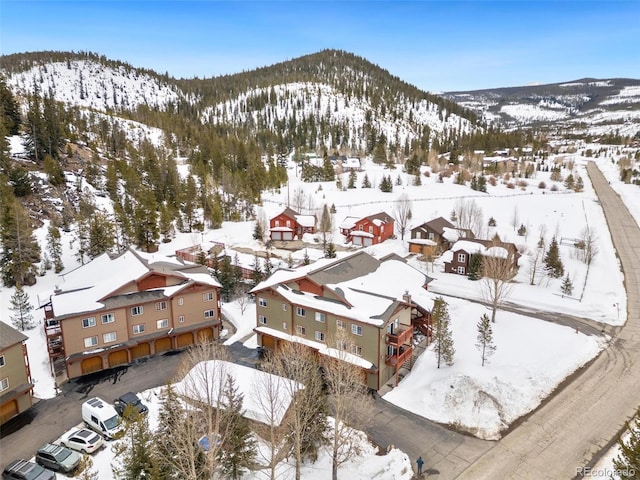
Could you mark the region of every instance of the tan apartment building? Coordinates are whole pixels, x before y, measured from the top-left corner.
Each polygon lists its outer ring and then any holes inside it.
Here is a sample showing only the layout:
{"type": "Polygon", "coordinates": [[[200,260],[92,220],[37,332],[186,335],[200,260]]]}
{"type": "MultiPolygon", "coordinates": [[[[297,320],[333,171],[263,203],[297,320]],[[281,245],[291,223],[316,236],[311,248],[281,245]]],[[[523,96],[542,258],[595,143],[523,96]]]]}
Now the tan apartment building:
{"type": "Polygon", "coordinates": [[[277,349],[282,342],[296,342],[305,344],[321,355],[342,358],[362,368],[364,383],[373,390],[378,390],[395,375],[397,381],[398,370],[412,359],[414,327],[428,333],[430,328],[429,322],[433,299],[426,289],[429,278],[394,255],[378,259],[362,251],[340,259],[323,259],[313,264],[295,269],[280,269],[253,289],[256,299],[256,330],[259,346],[268,349],[277,349]]]}
{"type": "Polygon", "coordinates": [[[31,377],[26,344],[27,336],[3,322],[0,322],[0,425],[5,423],[12,418],[30,408],[32,404],[33,384],[31,377]]]}
{"type": "Polygon", "coordinates": [[[85,265],[61,277],[61,281],[45,306],[45,326],[52,363],[70,378],[130,363],[141,358],[188,346],[207,339],[217,339],[221,330],[219,284],[209,273],[206,267],[186,264],[180,259],[139,253],[131,249],[114,258],[104,254],[85,265]]]}

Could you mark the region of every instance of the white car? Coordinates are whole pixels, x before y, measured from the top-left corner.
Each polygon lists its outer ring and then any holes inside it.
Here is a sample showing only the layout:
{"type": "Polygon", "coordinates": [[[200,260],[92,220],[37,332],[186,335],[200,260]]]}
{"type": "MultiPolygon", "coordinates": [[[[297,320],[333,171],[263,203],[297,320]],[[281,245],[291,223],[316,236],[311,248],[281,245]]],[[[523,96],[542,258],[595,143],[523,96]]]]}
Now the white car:
{"type": "Polygon", "coordinates": [[[60,439],[60,443],[67,448],[89,454],[93,453],[103,447],[104,443],[102,437],[95,432],[86,428],[74,428],[62,435],[60,439]]]}

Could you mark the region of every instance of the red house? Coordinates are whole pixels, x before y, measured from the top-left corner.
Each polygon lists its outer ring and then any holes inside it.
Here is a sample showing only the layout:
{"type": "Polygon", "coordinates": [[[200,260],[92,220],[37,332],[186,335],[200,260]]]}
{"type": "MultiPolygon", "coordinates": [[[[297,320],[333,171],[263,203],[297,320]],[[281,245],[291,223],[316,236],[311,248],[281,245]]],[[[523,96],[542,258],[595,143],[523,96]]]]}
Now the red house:
{"type": "Polygon", "coordinates": [[[385,212],[380,212],[369,216],[358,219],[355,217],[347,217],[340,227],[340,231],[346,238],[346,242],[351,242],[355,245],[366,246],[377,244],[382,242],[394,235],[395,222],[393,218],[385,212]]]}
{"type": "Polygon", "coordinates": [[[315,233],[316,218],[315,215],[303,215],[299,214],[289,207],[286,207],[281,213],[270,219],[270,234],[271,240],[286,241],[294,240],[296,236],[300,239],[304,233],[315,233]]]}

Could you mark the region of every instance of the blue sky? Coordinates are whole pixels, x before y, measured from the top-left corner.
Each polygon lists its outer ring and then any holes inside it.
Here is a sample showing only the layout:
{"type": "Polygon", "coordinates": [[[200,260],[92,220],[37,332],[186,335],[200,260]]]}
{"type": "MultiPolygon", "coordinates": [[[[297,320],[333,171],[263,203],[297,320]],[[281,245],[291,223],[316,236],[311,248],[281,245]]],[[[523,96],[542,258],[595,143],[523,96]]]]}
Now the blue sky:
{"type": "Polygon", "coordinates": [[[0,50],[2,54],[42,50],[86,50],[177,77],[204,77],[233,73],[275,63],[328,48],[342,49],[366,58],[408,82],[428,91],[448,91],[568,81],[584,77],[640,77],[640,1],[562,1],[536,2],[515,0],[491,1],[325,1],[153,1],[79,0],[71,2],[54,1],[0,0],[0,50]]]}

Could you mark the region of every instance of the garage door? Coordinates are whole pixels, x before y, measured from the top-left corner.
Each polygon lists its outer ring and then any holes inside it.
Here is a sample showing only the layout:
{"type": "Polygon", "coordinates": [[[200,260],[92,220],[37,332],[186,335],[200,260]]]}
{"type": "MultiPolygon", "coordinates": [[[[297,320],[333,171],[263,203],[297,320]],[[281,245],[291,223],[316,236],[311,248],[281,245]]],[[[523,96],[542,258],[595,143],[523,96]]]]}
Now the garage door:
{"type": "Polygon", "coordinates": [[[138,345],[137,345],[131,349],[131,353],[132,359],[136,359],[145,357],[150,355],[151,351],[150,350],[150,344],[146,342],[144,342],[138,345]]]}
{"type": "Polygon", "coordinates": [[[98,356],[87,358],[82,361],[81,365],[82,375],[87,374],[98,371],[103,369],[102,357],[98,356]]]}
{"type": "Polygon", "coordinates": [[[18,414],[18,406],[16,400],[12,400],[4,405],[3,404],[0,410],[0,424],[4,424],[4,423],[18,414]]]}
{"type": "Polygon", "coordinates": [[[282,240],[282,232],[272,232],[272,239],[277,241],[282,240]]]}
{"type": "Polygon", "coordinates": [[[205,328],[198,331],[198,341],[201,343],[207,343],[213,340],[214,336],[213,335],[213,329],[211,328],[205,328]]]}
{"type": "Polygon", "coordinates": [[[275,348],[275,338],[270,336],[264,335],[261,336],[262,345],[263,347],[272,350],[276,349],[275,348]]]}
{"type": "Polygon", "coordinates": [[[371,238],[365,238],[363,239],[364,243],[363,242],[364,246],[371,246],[373,243],[373,239],[371,238]]]}
{"type": "Polygon", "coordinates": [[[362,244],[362,237],[356,236],[354,236],[352,240],[353,245],[361,246],[362,244]]]}
{"type": "Polygon", "coordinates": [[[193,334],[189,332],[190,333],[184,333],[178,336],[177,339],[177,344],[178,348],[181,348],[189,346],[193,344],[193,334]]]}
{"type": "Polygon", "coordinates": [[[159,353],[171,350],[172,349],[172,345],[171,338],[167,337],[159,339],[155,341],[155,353],[159,353]]]}
{"type": "Polygon", "coordinates": [[[293,232],[283,232],[282,240],[289,241],[293,240],[293,232]]]}
{"type": "Polygon", "coordinates": [[[127,350],[119,350],[121,351],[111,352],[108,356],[108,362],[110,367],[112,367],[129,363],[128,357],[127,350]]]}

